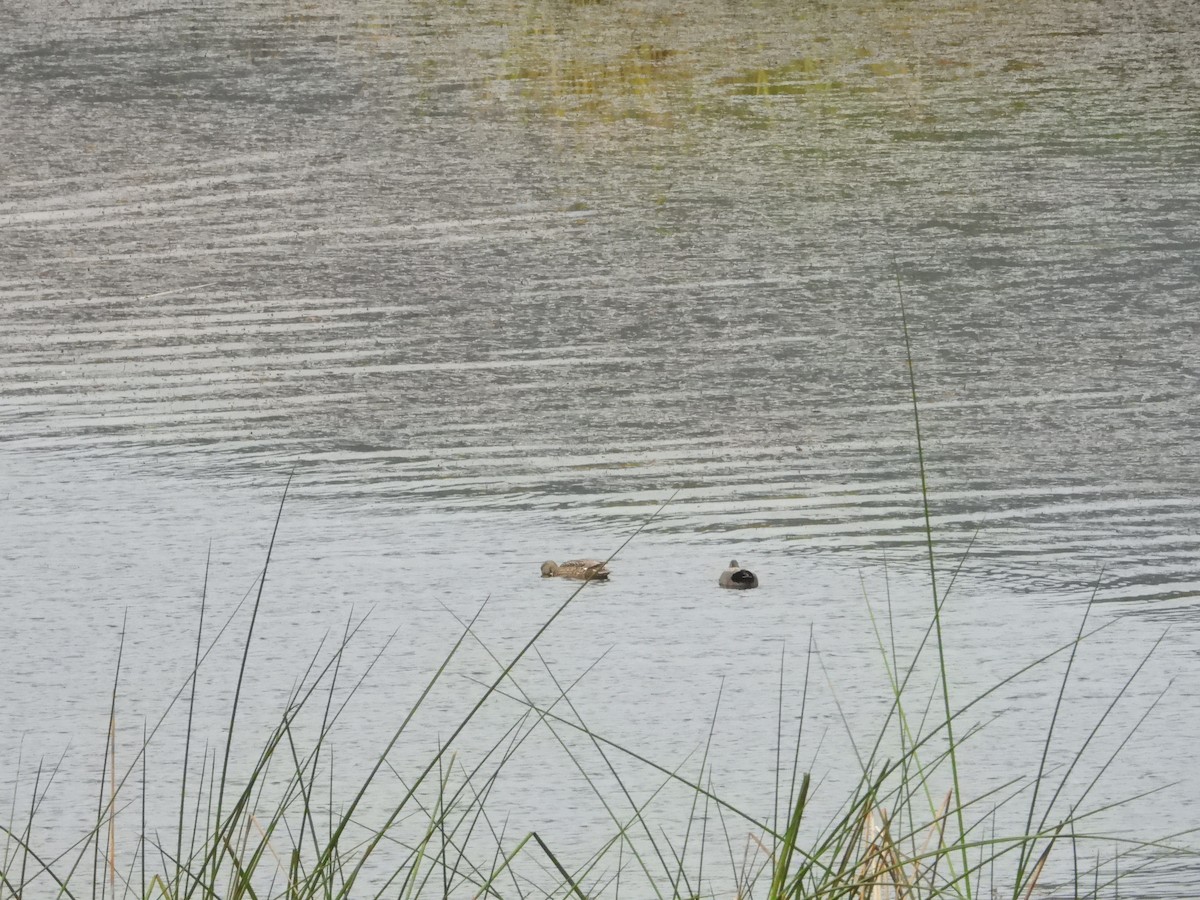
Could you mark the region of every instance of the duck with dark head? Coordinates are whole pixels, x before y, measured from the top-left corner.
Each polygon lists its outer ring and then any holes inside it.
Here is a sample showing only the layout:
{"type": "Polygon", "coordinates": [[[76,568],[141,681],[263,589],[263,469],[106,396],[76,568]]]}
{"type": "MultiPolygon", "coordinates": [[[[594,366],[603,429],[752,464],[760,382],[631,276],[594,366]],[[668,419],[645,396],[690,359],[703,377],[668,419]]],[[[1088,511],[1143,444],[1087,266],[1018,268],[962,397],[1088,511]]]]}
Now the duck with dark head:
{"type": "Polygon", "coordinates": [[[758,587],[758,578],[749,570],[740,566],[736,560],[732,560],[726,570],[721,573],[718,582],[720,587],[731,589],[750,589],[758,587]]]}

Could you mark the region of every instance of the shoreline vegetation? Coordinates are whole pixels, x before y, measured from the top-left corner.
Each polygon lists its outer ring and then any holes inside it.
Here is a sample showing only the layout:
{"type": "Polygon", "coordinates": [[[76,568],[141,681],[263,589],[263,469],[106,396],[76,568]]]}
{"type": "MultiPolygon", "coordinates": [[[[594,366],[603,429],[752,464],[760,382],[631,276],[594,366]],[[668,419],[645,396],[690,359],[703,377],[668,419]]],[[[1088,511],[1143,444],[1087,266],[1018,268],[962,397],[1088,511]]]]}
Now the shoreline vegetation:
{"type": "MultiPolygon", "coordinates": [[[[253,588],[213,635],[206,633],[207,565],[191,672],[155,724],[145,726],[138,756],[118,770],[114,754],[124,628],[112,688],[106,747],[95,807],[74,844],[52,857],[33,841],[36,812],[58,769],[36,769],[26,817],[14,805],[0,831],[0,899],[29,897],[290,900],[379,897],[724,898],[887,900],[1122,896],[1122,878],[1185,856],[1194,866],[1196,853],[1173,842],[1192,831],[1150,839],[1092,832],[1091,820],[1115,804],[1087,805],[1087,798],[1164,695],[1158,695],[1103,763],[1082,765],[1083,755],[1158,645],[1151,645],[1064,768],[1047,763],[1079,645],[1109,625],[1089,623],[1090,601],[1073,638],[1023,665],[967,703],[954,701],[941,617],[969,548],[941,590],[932,527],[915,375],[902,290],[898,281],[928,558],[932,613],[919,645],[903,659],[886,618],[867,606],[891,696],[890,708],[874,736],[849,735],[858,757],[858,779],[831,819],[812,820],[813,775],[800,764],[815,647],[810,629],[796,734],[784,735],[785,657],[781,656],[774,795],[763,805],[771,815],[733,803],[715,784],[709,757],[716,712],[699,761],[670,768],[589,728],[570,691],[541,660],[558,693],[553,702],[537,702],[517,681],[517,664],[538,655],[537,641],[590,585],[581,582],[507,661],[494,655],[474,627],[484,606],[469,620],[352,793],[334,795],[331,731],[382,655],[381,649],[337,704],[333,698],[342,663],[365,618],[349,623],[336,648],[316,651],[248,772],[230,766],[255,626],[292,477],[285,486],[261,573],[253,588]],[[488,799],[525,739],[548,732],[576,768],[611,822],[611,834],[586,857],[539,831],[509,834],[505,819],[489,812],[488,799]],[[967,716],[982,701],[1032,670],[1050,664],[1063,665],[1059,691],[1045,732],[1037,772],[1016,774],[1000,789],[972,797],[959,769],[960,747],[984,729],[967,716]],[[388,759],[468,641],[488,653],[498,674],[478,681],[479,698],[416,773],[402,777],[388,759]],[[192,730],[198,671],[253,594],[223,747],[198,747],[192,730]],[[145,800],[146,752],[169,713],[181,704],[188,720],[174,821],[149,822],[145,800]],[[522,709],[479,760],[460,758],[455,742],[484,706],[499,699],[522,709]],[[688,792],[691,814],[668,833],[649,808],[667,786],[688,792]],[[640,799],[617,771],[616,759],[635,762],[660,780],[661,788],[640,799]],[[134,849],[119,854],[116,818],[139,817],[134,849]],[[384,821],[368,826],[360,815],[368,803],[378,812],[385,776],[392,775],[384,821]],[[927,658],[936,676],[933,694],[917,696],[914,674],[927,658]],[[1025,821],[1016,834],[996,834],[998,809],[1025,821]],[[315,738],[306,744],[296,721],[303,711],[320,720],[315,738]],[[587,759],[565,737],[583,738],[587,759]]],[[[670,498],[605,560],[610,562],[672,502],[670,498]]],[[[1163,787],[1115,803],[1135,802],[1163,787]]]]}

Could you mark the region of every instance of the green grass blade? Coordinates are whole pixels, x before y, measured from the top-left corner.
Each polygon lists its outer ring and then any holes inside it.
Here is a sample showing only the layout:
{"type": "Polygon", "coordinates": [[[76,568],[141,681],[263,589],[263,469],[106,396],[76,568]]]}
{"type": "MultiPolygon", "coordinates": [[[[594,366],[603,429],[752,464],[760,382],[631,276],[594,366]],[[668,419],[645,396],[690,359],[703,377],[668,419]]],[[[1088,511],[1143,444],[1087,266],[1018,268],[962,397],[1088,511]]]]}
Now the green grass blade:
{"type": "Polygon", "coordinates": [[[769,900],[781,900],[784,896],[784,887],[788,884],[791,862],[796,847],[799,830],[806,806],[810,784],[810,774],[805,772],[790,815],[788,826],[782,841],[779,845],[779,853],[768,893],[769,900]]]}
{"type": "MultiPolygon", "coordinates": [[[[264,591],[274,545],[287,496],[295,471],[294,466],[285,484],[279,505],[262,571],[258,580],[258,590],[252,609],[243,649],[242,659],[238,672],[233,700],[231,706],[221,773],[217,788],[217,803],[216,822],[221,822],[224,797],[237,714],[255,626],[264,591]]],[[[212,875],[214,880],[217,873],[215,867],[212,875]]],[[[219,859],[218,855],[214,854],[214,860],[219,859]]]]}
{"type": "MultiPolygon", "coordinates": [[[[1070,675],[1085,628],[1103,577],[1103,569],[1099,574],[1079,625],[1075,642],[1068,657],[1043,745],[1037,773],[1034,779],[1025,829],[1026,834],[1032,829],[1040,787],[1043,781],[1050,747],[1070,675]]],[[[1032,844],[1021,849],[1014,886],[1014,900],[1019,892],[1024,879],[1025,868],[1033,851],[1032,844]]],[[[1044,817],[1040,825],[1044,826],[1046,820],[1044,817]]],[[[1045,813],[1049,814],[1049,807],[1045,813]]]]}
{"type": "MultiPolygon", "coordinates": [[[[191,682],[191,693],[188,704],[183,763],[182,761],[176,857],[181,859],[182,853],[189,763],[198,677],[203,639],[204,618],[206,609],[208,584],[211,565],[211,554],[212,544],[210,539],[207,549],[196,639],[193,669],[189,677],[191,682]]],[[[173,896],[179,896],[179,880],[180,870],[177,870],[173,888],[173,896]]]]}
{"type": "Polygon", "coordinates": [[[581,900],[587,900],[586,896],[574,881],[549,847],[536,832],[531,832],[532,836],[569,886],[571,887],[571,892],[581,900]]]}
{"type": "MultiPolygon", "coordinates": [[[[961,835],[964,827],[961,811],[961,790],[953,728],[953,721],[945,654],[945,644],[942,626],[941,604],[937,587],[933,534],[927,476],[921,430],[915,371],[906,309],[901,282],[897,272],[896,281],[900,302],[901,318],[913,411],[913,417],[918,458],[922,507],[931,585],[934,604],[934,621],[936,629],[936,642],[945,719],[946,737],[952,752],[949,758],[957,813],[957,823],[961,835]]],[[[962,863],[964,870],[970,866],[965,850],[962,855],[962,863]]],[[[971,900],[970,881],[966,883],[966,900],[971,900]]]]}

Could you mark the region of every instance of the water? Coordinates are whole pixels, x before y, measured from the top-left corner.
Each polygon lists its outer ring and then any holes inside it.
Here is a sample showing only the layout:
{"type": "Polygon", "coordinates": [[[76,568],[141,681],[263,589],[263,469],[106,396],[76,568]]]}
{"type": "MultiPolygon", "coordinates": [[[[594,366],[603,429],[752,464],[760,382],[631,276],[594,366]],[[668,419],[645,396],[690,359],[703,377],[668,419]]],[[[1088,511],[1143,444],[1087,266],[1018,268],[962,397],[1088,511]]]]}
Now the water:
{"type": "MultiPolygon", "coordinates": [[[[810,625],[829,675],[807,711],[826,744],[802,743],[833,804],[853,759],[830,695],[870,735],[889,695],[863,595],[882,613],[890,591],[901,648],[915,647],[930,610],[897,275],[908,306],[943,587],[972,539],[947,610],[951,673],[962,701],[1072,637],[1095,585],[1100,632],[1078,659],[1054,761],[1067,759],[1165,627],[1168,633],[1101,735],[1096,766],[1169,682],[1170,689],[1089,801],[1175,785],[1107,820],[1111,830],[1151,837],[1196,826],[1191,752],[1200,719],[1196,334],[1200,249],[1200,123],[1194,100],[1200,13],[1189,4],[1058,3],[1000,11],[957,5],[655,4],[212,3],[192,7],[76,2],[67,11],[27,2],[0,10],[4,150],[0,160],[0,405],[4,644],[0,665],[0,801],[27,803],[35,759],[68,757],[36,820],[55,847],[94,803],[121,621],[128,612],[119,719],[124,760],[188,674],[209,541],[211,625],[232,612],[261,567],[284,480],[296,468],[259,617],[242,728],[249,755],[324,634],[371,608],[348,666],[357,673],[399,628],[337,740],[347,760],[372,759],[456,634],[486,596],[481,633],[507,659],[566,595],[567,585],[536,578],[542,559],[608,555],[665,501],[672,501],[617,559],[613,583],[592,588],[538,643],[563,680],[610,652],[571,694],[589,724],[672,768],[705,739],[718,690],[724,690],[711,759],[725,789],[765,816],[770,805],[780,654],[790,648],[788,717],[794,716],[810,625]],[[713,587],[730,556],[757,570],[762,589],[729,597],[713,587]]],[[[498,804],[582,858],[612,827],[560,751],[543,733],[520,754],[498,804]]],[[[977,792],[1035,769],[1062,666],[1059,661],[998,694],[977,720],[1003,713],[964,761],[977,792]]],[[[415,765],[496,667],[473,647],[435,702],[420,743],[397,757],[415,765]]],[[[229,640],[203,669],[200,731],[220,743],[241,648],[229,640]]],[[[1179,896],[1198,880],[1190,865],[1136,883],[1139,896],[1179,896]]],[[[183,719],[172,713],[149,765],[176,772],[183,719]]],[[[529,659],[521,677],[553,700],[549,678],[529,659]]],[[[505,728],[519,707],[488,705],[483,724],[505,728]]],[[[487,744],[488,727],[464,736],[464,755],[487,744]]],[[[688,808],[667,802],[662,821],[682,823],[688,808]]]]}

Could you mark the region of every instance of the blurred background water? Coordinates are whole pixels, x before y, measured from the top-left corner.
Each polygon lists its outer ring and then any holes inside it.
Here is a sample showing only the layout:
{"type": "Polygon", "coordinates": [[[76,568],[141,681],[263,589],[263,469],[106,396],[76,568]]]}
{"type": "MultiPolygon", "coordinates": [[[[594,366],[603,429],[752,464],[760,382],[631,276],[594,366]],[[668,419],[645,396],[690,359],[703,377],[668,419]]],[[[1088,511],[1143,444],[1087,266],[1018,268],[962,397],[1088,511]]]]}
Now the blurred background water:
{"type": "MultiPolygon", "coordinates": [[[[1144,839],[1195,827],[1193,747],[1200,736],[1198,357],[1200,258],[1200,9],[1188,2],[912,3],[419,2],[39,2],[12,0],[0,9],[0,557],[0,802],[27,805],[37,759],[66,759],[35,820],[43,841],[62,847],[84,830],[102,760],[113,671],[125,620],[118,760],[127,759],[189,673],[210,541],[209,626],[229,615],[260,571],[284,482],[295,467],[252,649],[241,750],[251,756],[322,637],[371,609],[347,665],[358,673],[396,632],[337,735],[350,780],[376,755],[467,617],[488,597],[479,632],[502,657],[518,648],[570,589],[536,577],[542,559],[608,555],[668,499],[672,501],[538,644],[557,675],[568,681],[608,653],[571,694],[589,724],[672,768],[705,739],[719,689],[724,691],[710,760],[724,789],[765,816],[771,804],[781,658],[792,725],[811,633],[826,673],[813,691],[801,755],[826,782],[830,805],[856,769],[833,697],[862,736],[878,726],[890,695],[868,609],[892,613],[902,656],[916,646],[931,609],[899,294],[907,300],[942,586],[968,549],[946,610],[951,676],[961,703],[1073,636],[1094,589],[1094,623],[1112,622],[1080,654],[1052,762],[1065,762],[1163,631],[1167,635],[1097,739],[1092,772],[1166,686],[1171,688],[1087,802],[1163,790],[1101,821],[1144,839]],[[761,590],[728,596],[714,582],[731,556],[759,572],[761,590]]],[[[518,756],[498,805],[581,860],[612,827],[556,743],[541,731],[518,756]]],[[[964,763],[979,792],[1035,769],[1063,665],[1059,660],[996,695],[964,763]]],[[[424,758],[496,666],[472,645],[438,696],[419,740],[397,751],[398,768],[424,758]]],[[[241,649],[233,637],[202,668],[198,727],[214,747],[222,742],[241,649]]],[[[179,765],[183,715],[173,711],[149,757],[168,783],[179,765]]],[[[1128,883],[1138,896],[1180,896],[1198,877],[1190,865],[1128,883]]],[[[521,711],[497,699],[465,756],[521,711]]],[[[549,676],[530,658],[519,676],[553,699],[549,676]]],[[[687,799],[661,811],[673,828],[687,819],[687,799]]],[[[658,784],[631,766],[631,784],[658,784]]]]}

